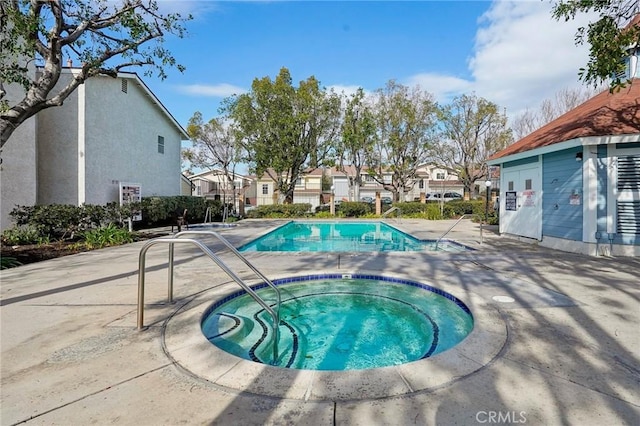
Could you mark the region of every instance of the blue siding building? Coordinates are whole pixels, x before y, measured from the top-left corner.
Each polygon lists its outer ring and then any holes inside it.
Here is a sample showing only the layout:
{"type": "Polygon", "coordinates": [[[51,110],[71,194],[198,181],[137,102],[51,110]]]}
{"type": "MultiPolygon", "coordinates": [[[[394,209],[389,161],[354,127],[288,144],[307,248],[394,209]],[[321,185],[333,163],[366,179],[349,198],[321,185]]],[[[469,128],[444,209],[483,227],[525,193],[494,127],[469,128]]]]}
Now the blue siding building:
{"type": "Polygon", "coordinates": [[[637,67],[630,71],[631,84],[617,93],[602,92],[574,109],[491,157],[487,164],[501,167],[500,222],[500,233],[536,240],[542,245],[568,251],[594,255],[617,255],[640,256],[640,82],[637,57],[630,62],[637,67]]]}

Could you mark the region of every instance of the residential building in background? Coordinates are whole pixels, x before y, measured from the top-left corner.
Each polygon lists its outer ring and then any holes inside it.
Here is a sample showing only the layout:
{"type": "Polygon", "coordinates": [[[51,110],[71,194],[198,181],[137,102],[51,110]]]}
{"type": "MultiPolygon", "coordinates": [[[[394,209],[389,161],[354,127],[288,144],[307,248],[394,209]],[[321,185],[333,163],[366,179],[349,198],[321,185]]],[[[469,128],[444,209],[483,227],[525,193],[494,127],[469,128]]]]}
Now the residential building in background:
{"type": "MultiPolygon", "coordinates": [[[[188,134],[135,73],[119,73],[117,77],[99,76],[90,78],[69,96],[62,106],[50,108],[42,111],[10,138],[3,153],[1,228],[12,226],[8,213],[17,205],[50,204],[103,204],[119,201],[120,184],[124,182],[140,185],[141,197],[181,195],[181,177],[180,160],[181,142],[188,139],[188,134]]],[[[59,85],[72,78],[77,71],[72,68],[64,68],[59,85]]]]}
{"type": "MultiPolygon", "coordinates": [[[[375,200],[376,195],[379,191],[381,197],[387,197],[393,199],[394,194],[370,176],[365,167],[361,172],[362,187],[356,187],[353,183],[355,178],[356,170],[352,165],[338,168],[327,169],[334,189],[335,199],[344,201],[375,200]]],[[[431,164],[423,164],[418,168],[413,188],[402,196],[400,201],[420,201],[424,198],[428,198],[428,194],[453,192],[462,194],[463,185],[458,179],[457,175],[451,170],[431,164]]],[[[393,173],[389,172],[383,175],[383,182],[391,183],[393,173]]]]}
{"type": "Polygon", "coordinates": [[[245,205],[255,205],[255,200],[250,189],[256,179],[235,173],[233,183],[228,179],[223,170],[217,169],[212,169],[188,176],[193,186],[193,190],[192,195],[206,198],[212,200],[218,200],[224,203],[233,205],[236,212],[241,212],[245,205]]]}

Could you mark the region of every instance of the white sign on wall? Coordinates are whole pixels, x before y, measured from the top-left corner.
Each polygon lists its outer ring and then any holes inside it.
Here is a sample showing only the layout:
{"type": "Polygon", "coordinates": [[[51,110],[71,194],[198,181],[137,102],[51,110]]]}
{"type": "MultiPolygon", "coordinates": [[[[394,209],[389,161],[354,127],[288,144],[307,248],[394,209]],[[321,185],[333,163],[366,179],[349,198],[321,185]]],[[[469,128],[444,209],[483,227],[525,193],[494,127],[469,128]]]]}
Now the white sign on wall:
{"type": "MultiPolygon", "coordinates": [[[[119,182],[119,202],[121,206],[131,203],[141,201],[141,184],[119,182]]],[[[142,211],[134,211],[132,218],[135,221],[142,221],[142,211]]]]}

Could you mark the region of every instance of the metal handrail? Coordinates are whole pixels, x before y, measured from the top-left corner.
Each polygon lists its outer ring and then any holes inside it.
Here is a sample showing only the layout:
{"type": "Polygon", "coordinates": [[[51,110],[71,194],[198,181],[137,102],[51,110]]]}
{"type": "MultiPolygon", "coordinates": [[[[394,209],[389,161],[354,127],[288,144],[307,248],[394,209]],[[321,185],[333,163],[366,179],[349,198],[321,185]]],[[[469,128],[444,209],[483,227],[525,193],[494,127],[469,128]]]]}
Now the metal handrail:
{"type": "Polygon", "coordinates": [[[401,217],[401,210],[399,207],[395,206],[383,213],[381,217],[384,218],[389,214],[394,211],[397,211],[396,219],[398,219],[398,221],[401,217]]]}
{"type": "MultiPolygon", "coordinates": [[[[436,240],[435,247],[434,251],[435,249],[437,252],[439,242],[457,225],[460,221],[466,217],[479,216],[478,214],[464,214],[440,237],[436,240]]],[[[483,239],[483,224],[481,220],[480,225],[480,241],[482,245],[483,239]]]]}
{"type": "MultiPolygon", "coordinates": [[[[171,238],[157,238],[147,241],[140,250],[139,259],[138,292],[137,319],[137,326],[138,330],[144,329],[144,294],[146,253],[151,246],[161,243],[168,243],[172,246],[176,243],[189,243],[195,245],[199,248],[210,258],[230,277],[244,290],[264,309],[273,317],[273,333],[272,337],[273,351],[273,364],[276,364],[278,357],[279,325],[279,312],[274,310],[262,299],[257,294],[254,290],[250,287],[239,277],[217,256],[206,246],[200,241],[193,239],[171,238]]],[[[169,290],[170,302],[172,299],[172,285],[171,284],[169,290]]]]}
{"type": "MultiPolygon", "coordinates": [[[[277,299],[276,306],[276,311],[279,313],[281,302],[281,294],[280,289],[276,286],[262,273],[241,254],[228,240],[218,233],[214,231],[197,231],[187,230],[176,233],[173,237],[175,238],[179,238],[185,235],[209,235],[215,237],[221,242],[237,257],[246,265],[262,280],[271,288],[275,291],[277,299]]],[[[173,267],[174,263],[173,248],[173,244],[170,244],[169,249],[169,278],[171,289],[173,286],[173,267]]]]}

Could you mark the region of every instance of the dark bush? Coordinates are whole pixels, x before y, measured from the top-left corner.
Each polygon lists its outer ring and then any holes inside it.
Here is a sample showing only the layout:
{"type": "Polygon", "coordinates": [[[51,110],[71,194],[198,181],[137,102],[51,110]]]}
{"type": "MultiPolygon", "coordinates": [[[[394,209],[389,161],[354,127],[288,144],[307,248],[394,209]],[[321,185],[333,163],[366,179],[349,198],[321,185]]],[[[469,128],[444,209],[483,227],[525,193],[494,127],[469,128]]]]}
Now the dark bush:
{"type": "Polygon", "coordinates": [[[355,217],[364,216],[372,212],[373,207],[370,203],[362,202],[349,202],[345,201],[340,204],[340,210],[345,217],[355,217]]]}
{"type": "Polygon", "coordinates": [[[469,201],[462,200],[460,201],[456,200],[445,203],[453,210],[455,216],[459,216],[467,214],[475,214],[484,216],[485,208],[485,202],[481,200],[477,200],[469,201]]]}
{"type": "Polygon", "coordinates": [[[401,210],[402,216],[422,218],[430,220],[434,220],[447,219],[453,217],[455,214],[453,209],[448,205],[451,203],[434,203],[406,202],[404,203],[397,203],[394,205],[401,210]]]}
{"type": "Polygon", "coordinates": [[[109,203],[105,206],[97,205],[84,205],[80,206],[59,204],[30,206],[17,206],[10,214],[17,227],[28,227],[36,230],[40,240],[52,240],[75,239],[79,233],[115,224],[121,227],[126,226],[128,219],[134,214],[141,211],[143,219],[141,224],[135,222],[136,227],[150,227],[168,225],[174,220],[176,211],[187,209],[189,222],[193,223],[203,221],[207,207],[211,207],[213,220],[220,220],[222,216],[222,205],[220,201],[209,201],[201,197],[185,196],[175,196],[173,197],[151,197],[143,198],[141,203],[133,203],[120,206],[116,203],[109,203]]]}
{"type": "Polygon", "coordinates": [[[307,203],[296,203],[294,204],[279,204],[259,206],[251,210],[247,213],[246,217],[251,218],[281,218],[304,217],[311,211],[311,204],[307,203]]]}
{"type": "Polygon", "coordinates": [[[192,223],[203,222],[205,217],[207,207],[211,207],[213,220],[220,220],[222,216],[222,205],[221,201],[206,200],[205,198],[193,196],[153,196],[143,198],[141,203],[143,222],[148,226],[168,225],[175,220],[176,212],[181,212],[187,210],[188,221],[192,223]]]}

